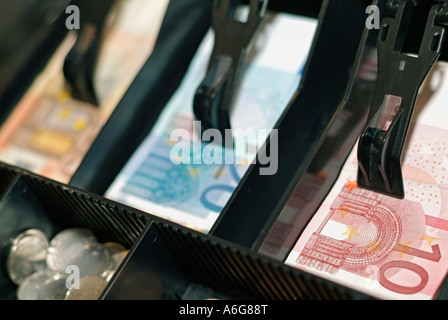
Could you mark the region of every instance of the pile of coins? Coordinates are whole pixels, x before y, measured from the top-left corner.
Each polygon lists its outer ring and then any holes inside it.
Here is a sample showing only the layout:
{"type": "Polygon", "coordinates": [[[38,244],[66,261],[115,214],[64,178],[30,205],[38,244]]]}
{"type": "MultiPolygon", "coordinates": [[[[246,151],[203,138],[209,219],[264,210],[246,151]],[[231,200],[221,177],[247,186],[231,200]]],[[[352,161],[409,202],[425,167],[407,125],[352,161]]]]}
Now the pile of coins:
{"type": "Polygon", "coordinates": [[[128,252],[125,247],[115,242],[100,243],[91,230],[80,228],[69,228],[58,233],[50,241],[42,231],[37,229],[29,229],[18,235],[13,241],[7,259],[7,269],[10,279],[18,286],[17,295],[18,300],[97,300],[106,287],[112,276],[117,269],[128,252]]]}

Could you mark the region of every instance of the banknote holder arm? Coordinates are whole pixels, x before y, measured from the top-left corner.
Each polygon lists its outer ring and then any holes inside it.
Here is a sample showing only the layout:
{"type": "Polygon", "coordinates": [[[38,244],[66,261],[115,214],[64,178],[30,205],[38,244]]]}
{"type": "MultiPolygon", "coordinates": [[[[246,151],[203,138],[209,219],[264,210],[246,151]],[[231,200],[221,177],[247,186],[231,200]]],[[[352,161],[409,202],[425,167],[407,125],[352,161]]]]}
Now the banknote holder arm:
{"type": "Polygon", "coordinates": [[[445,29],[444,25],[447,21],[447,2],[436,4],[431,7],[420,48],[417,56],[402,53],[403,44],[406,36],[406,29],[409,25],[415,1],[400,0],[387,2],[394,15],[383,18],[377,41],[378,55],[378,75],[376,87],[366,124],[360,136],[357,152],[358,162],[358,173],[357,182],[359,187],[367,189],[397,198],[404,199],[404,189],[401,158],[418,92],[421,85],[432,67],[440,56],[445,35],[445,29]],[[385,108],[387,96],[395,96],[401,99],[400,105],[395,115],[391,114],[392,120],[388,126],[384,124],[385,108]]]}
{"type": "Polygon", "coordinates": [[[201,127],[203,131],[209,129],[218,129],[224,137],[225,135],[225,129],[231,129],[230,117],[231,108],[235,92],[238,86],[243,67],[243,62],[254,35],[265,17],[268,0],[250,0],[248,18],[246,22],[237,21],[235,18],[235,12],[240,1],[230,0],[215,0],[212,6],[212,25],[215,35],[215,41],[214,46],[209,63],[206,75],[196,91],[193,100],[193,109],[196,119],[201,121],[201,127]]]}
{"type": "Polygon", "coordinates": [[[94,73],[101,44],[102,36],[108,14],[115,0],[79,0],[80,20],[80,28],[78,31],[77,39],[74,45],[66,56],[63,67],[63,73],[71,92],[72,97],[77,100],[83,101],[95,106],[99,106],[99,103],[94,84],[94,73]]]}

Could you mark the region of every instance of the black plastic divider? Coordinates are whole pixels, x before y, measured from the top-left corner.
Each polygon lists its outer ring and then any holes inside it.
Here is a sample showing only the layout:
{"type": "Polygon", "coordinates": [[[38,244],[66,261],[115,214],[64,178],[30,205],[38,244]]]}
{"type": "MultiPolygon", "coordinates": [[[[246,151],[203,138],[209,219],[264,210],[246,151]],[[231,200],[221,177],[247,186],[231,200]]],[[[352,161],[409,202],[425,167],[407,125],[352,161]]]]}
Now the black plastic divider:
{"type": "Polygon", "coordinates": [[[149,132],[157,120],[161,112],[181,82],[195,53],[211,24],[211,0],[170,0],[154,49],[149,59],[142,68],[102,129],[70,181],[70,185],[98,194],[104,194],[117,175],[149,132]]]}
{"type": "Polygon", "coordinates": [[[106,242],[111,241],[120,243],[129,249],[136,243],[141,233],[152,218],[149,214],[141,212],[103,198],[42,177],[19,168],[0,163],[0,178],[7,177],[12,184],[0,202],[0,299],[15,299],[16,286],[10,281],[6,271],[6,260],[10,245],[10,241],[21,232],[27,229],[34,228],[42,230],[49,239],[62,229],[76,227],[87,228],[94,232],[100,242],[106,242]]]}
{"type": "MultiPolygon", "coordinates": [[[[278,218],[265,233],[266,235],[262,242],[256,245],[259,252],[276,258],[280,260],[284,260],[312,216],[316,212],[336,181],[340,172],[359,136],[366,120],[376,85],[377,71],[375,60],[377,49],[377,39],[379,30],[365,28],[360,42],[348,85],[344,97],[330,122],[328,131],[324,134],[324,139],[309,164],[304,174],[299,180],[285,205],[280,211],[278,218]]],[[[372,1],[372,5],[377,5],[381,13],[386,11],[386,0],[372,1]]]]}
{"type": "MultiPolygon", "coordinates": [[[[259,175],[259,169],[264,166],[259,161],[251,165],[211,230],[210,234],[256,250],[261,244],[299,180],[305,173],[307,168],[323,141],[343,99],[350,77],[362,34],[365,28],[366,10],[365,2],[358,0],[324,0],[319,18],[319,23],[311,50],[298,91],[275,127],[278,131],[278,171],[273,175],[259,175]]],[[[259,154],[270,154],[263,151],[271,150],[269,138],[266,144],[259,154]]]]}
{"type": "Polygon", "coordinates": [[[0,231],[0,299],[14,300],[17,287],[9,280],[6,269],[6,259],[11,239],[19,233],[30,228],[39,228],[50,238],[62,229],[72,227],[84,227],[92,230],[100,241],[117,241],[131,250],[103,293],[101,299],[139,299],[172,300],[187,299],[198,300],[211,298],[224,299],[265,299],[269,300],[286,299],[355,299],[365,297],[360,294],[305,273],[218,238],[203,234],[101,197],[43,177],[19,168],[0,163],[0,171],[6,176],[16,177],[14,185],[0,203],[0,217],[2,227],[0,231]]]}
{"type": "Polygon", "coordinates": [[[19,174],[15,172],[10,171],[0,166],[0,200],[5,196],[12,187],[19,177],[19,174]]]}
{"type": "Polygon", "coordinates": [[[0,93],[0,124],[3,123],[37,75],[44,67],[56,49],[64,38],[68,31],[65,25],[66,18],[65,9],[66,5],[76,4],[76,1],[65,0],[29,1],[25,2],[13,0],[2,1],[0,18],[4,17],[1,26],[15,29],[9,31],[15,35],[7,34],[7,39],[0,39],[2,42],[0,56],[1,60],[0,93]],[[5,15],[14,16],[15,20],[5,19],[5,15]]]}
{"type": "Polygon", "coordinates": [[[340,285],[324,280],[302,271],[288,266],[268,257],[259,255],[248,249],[209,235],[206,235],[170,222],[152,221],[143,233],[139,243],[129,255],[127,263],[122,266],[114,280],[106,290],[102,298],[108,300],[125,299],[130,291],[139,293],[138,298],[148,299],[160,297],[183,300],[227,299],[238,300],[242,299],[253,300],[328,300],[373,299],[368,296],[340,285]],[[158,284],[154,289],[154,283],[158,284]]]}

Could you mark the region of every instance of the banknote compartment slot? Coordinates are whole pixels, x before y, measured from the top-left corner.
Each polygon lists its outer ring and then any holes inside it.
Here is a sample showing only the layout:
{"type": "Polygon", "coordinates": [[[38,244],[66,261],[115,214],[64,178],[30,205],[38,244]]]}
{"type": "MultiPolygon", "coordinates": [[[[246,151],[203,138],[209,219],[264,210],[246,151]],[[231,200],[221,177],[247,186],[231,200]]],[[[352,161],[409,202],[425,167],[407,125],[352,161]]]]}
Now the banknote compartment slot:
{"type": "Polygon", "coordinates": [[[2,1],[1,10],[3,16],[2,31],[0,35],[2,43],[1,67],[2,73],[0,80],[1,86],[0,91],[0,124],[3,123],[27,88],[42,69],[44,65],[50,58],[53,52],[62,41],[67,32],[65,25],[65,7],[72,2],[68,0],[60,0],[56,1],[32,1],[24,3],[13,1],[2,1]],[[17,21],[13,21],[9,18],[12,12],[17,21]],[[9,37],[14,33],[17,37],[9,37]]]}
{"type": "Polygon", "coordinates": [[[90,1],[78,0],[79,11],[82,13],[80,20],[80,27],[78,31],[78,36],[74,46],[67,55],[63,65],[64,76],[70,88],[71,94],[74,98],[91,104],[98,107],[99,101],[98,94],[94,82],[94,76],[104,32],[109,12],[115,0],[96,1],[95,3],[90,1]]]}
{"type": "MultiPolygon", "coordinates": [[[[142,74],[154,70],[149,77],[148,88],[143,98],[141,88],[136,85],[138,81],[129,90],[122,101],[128,107],[114,113],[89,151],[69,184],[139,208],[145,208],[146,204],[155,206],[154,212],[161,210],[159,215],[173,217],[178,212],[183,221],[185,216],[194,216],[196,208],[201,212],[191,220],[202,223],[201,229],[209,228],[215,215],[226,205],[227,197],[232,197],[235,186],[242,178],[249,158],[232,160],[229,166],[226,158],[201,156],[208,150],[211,144],[203,135],[198,138],[205,144],[196,143],[197,133],[207,126],[196,129],[192,107],[194,92],[205,74],[213,46],[210,27],[211,7],[199,5],[200,1],[183,2],[172,1],[160,33],[159,44],[142,74]],[[171,152],[179,145],[172,137],[178,130],[194,139],[182,139],[186,145],[186,154],[194,153],[200,160],[220,158],[221,162],[207,166],[206,160],[201,163],[176,163],[171,152]],[[195,2],[202,19],[194,22],[186,18],[193,16],[183,13],[178,16],[188,20],[184,25],[173,18],[175,12],[192,10],[195,2]],[[164,42],[168,28],[176,30],[177,48],[172,45],[174,41],[164,42]],[[142,109],[138,114],[128,108],[138,97],[142,109]],[[169,74],[182,81],[163,85],[169,74]],[[185,211],[181,208],[184,203],[196,207],[185,211]],[[148,157],[136,166],[134,160],[142,160],[144,152],[148,157]],[[167,213],[163,212],[164,200],[169,203],[167,213]],[[183,103],[183,94],[188,94],[188,104],[183,103]],[[157,118],[147,114],[158,109],[157,118]],[[202,177],[202,172],[207,176],[208,181],[202,177]],[[126,127],[125,132],[116,129],[126,127]],[[128,181],[122,181],[125,176],[129,177],[128,181]],[[147,108],[149,102],[154,108],[147,108]],[[182,66],[173,70],[175,65],[182,66]]],[[[280,10],[276,12],[268,12],[255,50],[247,58],[249,62],[257,59],[253,64],[247,63],[249,71],[245,75],[246,88],[267,88],[263,91],[268,97],[269,104],[263,104],[256,93],[240,92],[240,110],[247,110],[243,99],[255,100],[251,103],[258,126],[270,128],[281,114],[289,99],[295,93],[316,29],[317,17],[287,15],[280,10]],[[287,62],[272,57],[274,53],[288,58],[287,62]],[[275,33],[283,34],[282,29],[287,36],[283,41],[275,33]],[[287,52],[290,42],[294,50],[287,52]],[[274,50],[268,45],[272,39],[274,50]],[[281,45],[275,46],[275,41],[281,41],[281,45]],[[278,76],[280,81],[273,80],[278,76]]],[[[246,124],[251,112],[246,111],[246,115],[239,117],[244,132],[249,131],[258,137],[262,136],[261,130],[249,130],[251,121],[246,124]]],[[[273,160],[268,165],[263,160],[263,169],[275,168],[275,158],[267,149],[265,160],[273,160]]],[[[226,135],[221,141],[228,140],[226,135]]],[[[262,142],[256,146],[261,148],[262,142]]]]}
{"type": "MultiPolygon", "coordinates": [[[[278,131],[278,172],[270,176],[259,175],[260,163],[252,164],[245,176],[244,182],[233,196],[231,202],[226,206],[210,232],[213,235],[253,249],[257,251],[270,232],[294,189],[301,179],[306,183],[306,171],[328,134],[336,135],[340,132],[339,140],[344,138],[346,128],[349,133],[351,127],[356,126],[356,119],[359,115],[357,107],[353,105],[354,110],[344,109],[344,103],[348,93],[348,86],[354,83],[353,74],[355,67],[355,61],[361,41],[365,41],[364,34],[379,33],[374,29],[370,30],[365,27],[365,4],[361,1],[338,2],[329,0],[323,2],[318,26],[300,85],[296,93],[289,103],[284,114],[275,127],[278,131]],[[352,121],[345,125],[344,121],[352,121]]],[[[321,153],[322,157],[321,162],[325,162],[329,152],[336,147],[329,140],[326,144],[327,150],[321,153]]],[[[281,230],[282,236],[295,230],[281,230]]],[[[272,142],[268,141],[264,147],[267,151],[272,142]]],[[[306,189],[311,195],[317,189],[315,185],[313,191],[306,189]]],[[[302,217],[305,224],[309,217],[302,217]]],[[[311,209],[307,215],[312,215],[311,209]]],[[[366,49],[363,54],[368,54],[366,49]]]]}
{"type": "Polygon", "coordinates": [[[0,201],[0,219],[2,227],[0,231],[0,251],[1,255],[0,276],[1,299],[16,300],[16,293],[18,286],[10,280],[6,267],[6,261],[11,245],[11,240],[20,233],[30,229],[37,229],[41,231],[50,239],[59,232],[68,228],[86,228],[94,233],[100,243],[113,242],[121,244],[128,250],[132,247],[149,221],[149,216],[140,212],[131,212],[129,208],[116,206],[112,203],[108,203],[106,199],[80,191],[71,189],[69,186],[58,183],[8,165],[0,164],[0,172],[7,172],[12,177],[16,177],[14,186],[10,190],[0,201]]]}

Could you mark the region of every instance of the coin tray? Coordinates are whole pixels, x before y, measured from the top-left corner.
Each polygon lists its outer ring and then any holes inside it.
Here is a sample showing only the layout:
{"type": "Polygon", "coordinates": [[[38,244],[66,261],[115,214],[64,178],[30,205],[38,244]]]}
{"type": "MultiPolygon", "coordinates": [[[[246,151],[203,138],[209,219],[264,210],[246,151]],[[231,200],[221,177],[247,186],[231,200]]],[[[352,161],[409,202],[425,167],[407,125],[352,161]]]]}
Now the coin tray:
{"type": "Polygon", "coordinates": [[[0,299],[11,300],[16,299],[15,294],[17,287],[10,281],[5,268],[6,257],[11,239],[22,231],[31,228],[39,228],[50,238],[63,229],[71,227],[83,227],[92,230],[100,242],[113,241],[123,244],[129,252],[105,289],[100,299],[110,300],[143,299],[171,300],[182,299],[358,299],[366,296],[342,286],[326,281],[267,257],[259,255],[245,248],[219,238],[201,233],[141,211],[123,205],[104,198],[40,176],[19,168],[0,163],[0,177],[15,177],[0,203],[0,219],[2,227],[0,231],[0,299]]]}
{"type": "Polygon", "coordinates": [[[103,127],[72,178],[70,184],[87,191],[103,195],[123,167],[146,136],[156,122],[163,109],[181,82],[187,70],[192,59],[211,24],[211,0],[170,0],[152,54],[143,66],[103,127]]]}

